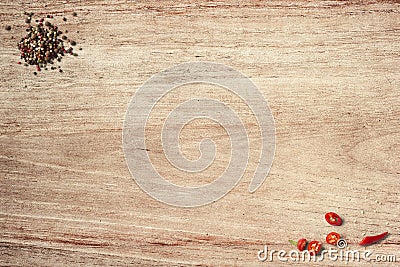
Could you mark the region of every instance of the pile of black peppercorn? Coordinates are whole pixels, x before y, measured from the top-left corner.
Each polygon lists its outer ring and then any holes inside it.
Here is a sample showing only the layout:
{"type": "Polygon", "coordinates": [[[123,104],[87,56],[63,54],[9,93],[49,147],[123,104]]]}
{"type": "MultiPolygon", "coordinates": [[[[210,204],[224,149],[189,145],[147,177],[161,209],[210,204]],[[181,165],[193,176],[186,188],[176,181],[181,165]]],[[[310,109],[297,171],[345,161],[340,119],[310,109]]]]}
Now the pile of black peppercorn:
{"type": "MultiPolygon", "coordinates": [[[[47,70],[47,64],[53,65],[56,61],[60,62],[65,55],[70,54],[68,55],[78,56],[73,50],[73,46],[77,45],[75,41],[69,39],[57,26],[52,23],[53,16],[48,14],[46,18],[44,18],[35,21],[36,25],[32,25],[32,19],[33,13],[25,13],[26,17],[25,21],[29,26],[26,30],[28,34],[19,41],[18,46],[21,53],[21,59],[25,61],[24,66],[35,65],[38,72],[43,68],[47,70]],[[70,45],[67,49],[65,45],[66,41],[70,45]]],[[[54,66],[51,66],[52,70],[58,69],[54,66]]],[[[59,71],[62,72],[61,68],[58,67],[59,71]]],[[[33,73],[37,76],[37,71],[33,73]]],[[[67,21],[65,17],[63,21],[67,21]]],[[[75,11],[73,16],[76,16],[75,11]]],[[[17,63],[21,65],[21,62],[17,63]]]]}

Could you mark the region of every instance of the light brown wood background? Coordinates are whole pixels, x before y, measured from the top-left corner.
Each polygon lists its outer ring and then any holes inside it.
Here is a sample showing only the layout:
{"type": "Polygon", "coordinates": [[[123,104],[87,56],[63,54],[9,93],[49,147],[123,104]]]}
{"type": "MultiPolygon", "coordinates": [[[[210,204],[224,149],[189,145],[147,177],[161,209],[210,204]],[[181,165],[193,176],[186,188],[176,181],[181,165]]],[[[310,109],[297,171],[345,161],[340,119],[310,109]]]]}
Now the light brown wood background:
{"type": "MultiPolygon", "coordinates": [[[[399,246],[400,112],[400,7],[398,1],[221,1],[52,1],[7,1],[0,2],[0,69],[0,265],[37,266],[126,266],[130,265],[151,266],[285,266],[289,263],[257,261],[257,251],[268,245],[270,249],[293,249],[287,240],[304,237],[323,241],[328,232],[335,230],[343,235],[353,249],[359,249],[358,242],[363,236],[388,231],[391,235],[380,244],[371,247],[377,254],[394,255],[400,260],[399,246]],[[276,122],[277,144],[275,160],[266,182],[252,195],[246,191],[257,163],[257,132],[251,136],[253,150],[246,175],[232,192],[216,203],[195,209],[174,208],[154,200],[140,190],[128,171],[122,149],[122,128],[126,109],[137,88],[155,73],[179,63],[193,60],[208,60],[229,65],[251,78],[268,101],[276,122]],[[78,57],[63,58],[64,73],[46,71],[34,77],[32,69],[17,65],[19,55],[16,45],[25,32],[23,11],[32,11],[38,16],[53,13],[60,28],[69,30],[69,34],[83,49],[78,57]],[[327,225],[323,218],[326,211],[336,211],[345,219],[343,226],[337,228],[327,225]],[[10,33],[4,29],[5,25],[12,25],[10,33]],[[73,10],[79,14],[77,18],[72,17],[73,10]],[[64,14],[69,21],[61,21],[64,14]]],[[[179,184],[192,185],[211,181],[227,162],[227,136],[219,125],[199,120],[185,128],[181,135],[183,151],[190,158],[198,158],[197,139],[208,135],[220,145],[222,154],[208,173],[194,177],[180,174],[170,175],[169,179],[179,184]]],[[[163,114],[197,89],[174,91],[156,107],[147,129],[150,154],[161,173],[174,174],[163,158],[158,138],[163,114]]],[[[236,107],[250,129],[258,129],[245,106],[228,92],[204,88],[197,92],[224,100],[236,107]]],[[[346,266],[342,262],[299,263],[303,266],[346,266]]],[[[398,263],[373,263],[359,262],[347,266],[397,266],[398,263]]]]}

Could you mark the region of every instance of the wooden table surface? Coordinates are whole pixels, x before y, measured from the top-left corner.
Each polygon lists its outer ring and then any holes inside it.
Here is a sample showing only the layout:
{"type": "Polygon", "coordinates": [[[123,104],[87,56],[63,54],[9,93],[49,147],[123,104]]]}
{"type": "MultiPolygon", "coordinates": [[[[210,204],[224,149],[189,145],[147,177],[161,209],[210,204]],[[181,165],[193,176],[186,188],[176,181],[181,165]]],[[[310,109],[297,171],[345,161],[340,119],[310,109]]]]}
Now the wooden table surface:
{"type": "MultiPolygon", "coordinates": [[[[0,3],[1,104],[0,109],[0,265],[25,266],[193,266],[397,266],[400,259],[400,210],[399,206],[400,152],[400,6],[398,1],[198,1],[36,1],[5,0],[0,3]],[[250,134],[251,148],[250,159],[245,175],[233,191],[215,203],[197,208],[178,208],[156,201],[141,190],[132,177],[125,162],[122,144],[122,131],[126,109],[137,89],[154,74],[179,63],[199,60],[226,64],[248,76],[260,90],[267,101],[275,120],[277,142],[273,166],[264,184],[253,195],[246,191],[258,161],[260,142],[257,134],[250,134]],[[24,11],[34,12],[37,17],[53,14],[60,28],[69,30],[69,35],[83,48],[78,57],[65,57],[61,63],[65,72],[43,71],[34,77],[32,67],[17,65],[19,54],[16,44],[25,32],[24,11]],[[291,251],[290,239],[308,238],[323,241],[331,230],[343,235],[351,249],[366,250],[357,245],[363,236],[389,231],[390,235],[381,243],[369,247],[377,255],[395,255],[398,263],[331,261],[306,263],[282,262],[275,256],[272,262],[259,262],[256,253],[267,245],[269,249],[291,251]],[[330,226],[323,220],[326,211],[335,211],[345,219],[341,227],[330,226]],[[12,25],[11,31],[4,30],[6,25],[12,25]]],[[[221,126],[206,120],[196,120],[181,132],[182,151],[190,159],[199,158],[198,141],[205,136],[211,137],[221,148],[213,167],[197,175],[180,174],[163,157],[159,136],[165,114],[184,99],[193,95],[219,98],[236,108],[251,133],[257,133],[257,126],[245,106],[228,91],[215,88],[179,88],[157,104],[146,128],[146,145],[154,165],[175,184],[196,185],[209,183],[224,169],[229,159],[228,138],[221,126]]]]}

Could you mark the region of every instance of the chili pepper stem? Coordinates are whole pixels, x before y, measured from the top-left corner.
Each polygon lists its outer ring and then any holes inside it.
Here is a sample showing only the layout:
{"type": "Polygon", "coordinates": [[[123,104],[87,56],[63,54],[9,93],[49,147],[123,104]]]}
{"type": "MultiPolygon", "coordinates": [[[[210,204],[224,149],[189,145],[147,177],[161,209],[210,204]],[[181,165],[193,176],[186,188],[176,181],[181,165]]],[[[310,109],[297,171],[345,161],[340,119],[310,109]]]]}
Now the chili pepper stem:
{"type": "Polygon", "coordinates": [[[295,246],[297,246],[297,242],[292,240],[289,240],[289,243],[295,246]]]}

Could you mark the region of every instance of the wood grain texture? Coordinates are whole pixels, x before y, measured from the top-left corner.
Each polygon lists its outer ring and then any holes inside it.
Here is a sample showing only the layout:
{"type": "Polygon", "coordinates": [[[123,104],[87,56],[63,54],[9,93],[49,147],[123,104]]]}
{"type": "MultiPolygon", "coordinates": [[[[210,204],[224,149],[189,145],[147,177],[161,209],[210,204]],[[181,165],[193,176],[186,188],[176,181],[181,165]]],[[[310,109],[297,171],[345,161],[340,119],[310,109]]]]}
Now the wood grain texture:
{"type": "MultiPolygon", "coordinates": [[[[286,266],[291,264],[309,266],[345,266],[343,262],[328,261],[302,264],[257,261],[257,251],[267,245],[272,249],[293,249],[287,240],[301,238],[323,240],[329,231],[338,230],[355,250],[358,242],[365,235],[389,231],[390,235],[385,241],[373,247],[375,253],[400,256],[399,215],[400,141],[400,16],[399,1],[231,1],[48,1],[29,3],[22,1],[1,1],[0,8],[1,103],[0,109],[0,265],[31,266],[129,266],[286,266]],[[230,93],[204,89],[202,93],[225,100],[239,110],[251,132],[252,152],[246,174],[234,190],[216,203],[195,209],[186,209],[171,207],[153,200],[136,185],[127,168],[122,149],[122,127],[127,106],[136,89],[155,73],[182,62],[207,60],[232,66],[252,79],[267,100],[276,121],[277,147],[274,163],[266,182],[252,195],[246,190],[257,164],[257,128],[251,115],[230,93]],[[33,77],[32,70],[18,65],[17,40],[24,34],[23,11],[33,11],[39,16],[51,13],[56,15],[56,20],[83,48],[78,58],[65,58],[62,63],[64,74],[47,71],[33,77]],[[326,211],[336,211],[345,219],[343,226],[335,229],[324,222],[323,216],[326,211]],[[4,25],[12,25],[11,32],[4,30],[4,25]],[[72,18],[72,11],[78,12],[78,17],[72,18]],[[60,20],[65,14],[68,22],[60,20]]],[[[182,132],[181,139],[184,154],[191,158],[198,158],[197,139],[206,134],[222,146],[222,153],[208,173],[194,177],[172,174],[170,179],[179,184],[207,183],[226,165],[228,154],[224,149],[228,138],[220,126],[204,121],[197,121],[182,132]]],[[[160,172],[171,173],[169,164],[162,160],[162,148],[157,140],[160,133],[160,122],[169,108],[191,94],[185,90],[176,92],[156,107],[148,126],[149,150],[160,172]]],[[[394,263],[371,263],[375,266],[398,266],[394,263]]],[[[363,261],[346,266],[372,265],[363,261]]]]}

